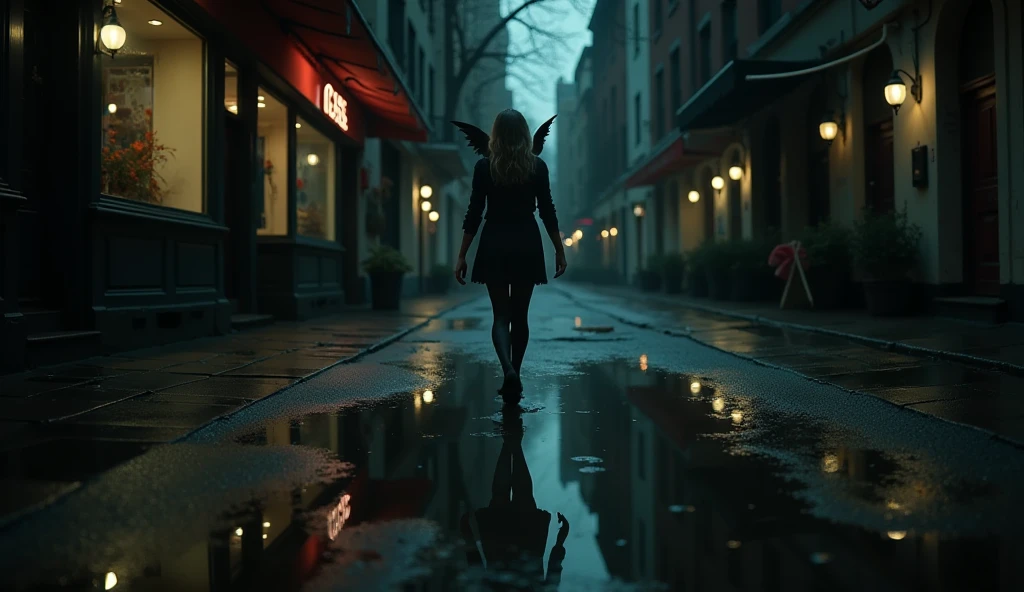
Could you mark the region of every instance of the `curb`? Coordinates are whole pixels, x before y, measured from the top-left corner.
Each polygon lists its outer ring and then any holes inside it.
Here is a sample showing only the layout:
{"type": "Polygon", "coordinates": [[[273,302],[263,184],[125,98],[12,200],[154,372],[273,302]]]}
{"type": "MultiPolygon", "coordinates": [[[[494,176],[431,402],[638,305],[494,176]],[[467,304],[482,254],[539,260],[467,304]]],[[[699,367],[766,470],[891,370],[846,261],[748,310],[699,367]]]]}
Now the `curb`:
{"type": "MultiPolygon", "coordinates": [[[[479,300],[481,296],[466,298],[425,318],[422,322],[411,326],[389,336],[346,358],[342,358],[279,390],[236,409],[230,413],[214,418],[182,435],[172,440],[154,445],[163,446],[182,442],[197,432],[217,422],[225,420],[258,403],[286,392],[295,386],[308,381],[338,366],[355,362],[390,345],[423,328],[433,321],[463,306],[479,300]]],[[[71,490],[42,501],[13,514],[0,518],[0,533],[32,515],[62,502],[82,489],[107,471],[86,478],[71,490]]]]}
{"type": "MultiPolygon", "coordinates": [[[[906,344],[898,341],[890,341],[814,326],[777,320],[759,315],[748,314],[690,302],[670,302],[684,309],[695,310],[782,329],[788,329],[842,338],[875,348],[917,356],[937,358],[991,370],[997,370],[1024,377],[1024,365],[974,356],[969,354],[939,350],[906,344]]],[[[617,297],[597,291],[596,293],[606,296],[617,297]]],[[[667,303],[670,301],[653,298],[657,301],[667,303]]]]}
{"type": "MultiPolygon", "coordinates": [[[[979,432],[996,440],[1019,449],[1024,449],[1024,441],[1019,441],[978,426],[954,421],[916,409],[897,404],[873,393],[846,388],[823,379],[804,374],[795,369],[766,362],[757,358],[719,348],[701,340],[686,332],[670,329],[660,329],[650,324],[631,320],[606,310],[597,305],[584,302],[569,292],[557,288],[559,293],[580,307],[608,316],[619,322],[638,328],[654,331],[668,336],[685,338],[695,343],[760,366],[783,371],[806,380],[835,388],[854,395],[871,397],[901,410],[913,412],[922,416],[979,432]]],[[[743,315],[748,318],[756,315],[743,315]]],[[[878,343],[882,340],[872,340],[878,343]]]]}

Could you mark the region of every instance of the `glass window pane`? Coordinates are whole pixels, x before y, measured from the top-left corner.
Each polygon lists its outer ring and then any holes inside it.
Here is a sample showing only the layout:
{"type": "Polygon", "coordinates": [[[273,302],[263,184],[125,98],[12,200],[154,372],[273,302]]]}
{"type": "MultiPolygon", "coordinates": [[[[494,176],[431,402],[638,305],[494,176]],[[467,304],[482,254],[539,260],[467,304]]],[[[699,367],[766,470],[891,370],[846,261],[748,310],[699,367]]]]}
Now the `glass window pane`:
{"type": "Polygon", "coordinates": [[[115,5],[127,39],[115,58],[102,57],[102,120],[101,191],[109,195],[199,212],[204,210],[203,109],[204,83],[203,70],[204,50],[203,41],[150,2],[136,0],[115,5]]]}
{"type": "Polygon", "coordinates": [[[257,127],[258,131],[257,148],[258,162],[263,163],[263,192],[262,199],[257,199],[255,203],[261,203],[263,207],[258,235],[286,235],[288,231],[288,214],[287,210],[288,194],[287,158],[288,154],[288,112],[286,106],[272,96],[264,89],[260,87],[257,99],[257,127]]]}
{"type": "Polygon", "coordinates": [[[230,113],[238,114],[238,72],[236,67],[229,62],[225,62],[225,107],[230,113]]]}
{"type": "Polygon", "coordinates": [[[300,235],[335,241],[335,220],[334,215],[335,197],[335,144],[302,120],[296,121],[296,183],[297,229],[300,235]]]}

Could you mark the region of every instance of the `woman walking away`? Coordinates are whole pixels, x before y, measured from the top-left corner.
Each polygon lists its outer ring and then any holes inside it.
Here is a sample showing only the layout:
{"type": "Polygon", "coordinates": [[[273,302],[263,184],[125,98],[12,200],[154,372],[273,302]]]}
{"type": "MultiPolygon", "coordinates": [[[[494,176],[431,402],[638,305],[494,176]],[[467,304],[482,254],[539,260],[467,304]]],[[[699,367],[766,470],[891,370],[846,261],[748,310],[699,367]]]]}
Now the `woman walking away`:
{"type": "Polygon", "coordinates": [[[490,135],[469,124],[454,122],[466,135],[470,145],[483,157],[475,164],[470,202],[463,226],[464,235],[455,270],[456,281],[465,286],[467,269],[466,255],[480,226],[486,204],[487,215],[471,277],[472,282],[486,285],[493,310],[492,340],[504,374],[504,382],[499,392],[507,404],[516,404],[522,397],[521,367],[529,339],[528,312],[534,286],[547,283],[542,239],[534,214],[537,210],[556,252],[554,278],[560,277],[566,269],[566,261],[551,194],[548,168],[539,156],[554,117],[545,122],[531,139],[528,124],[520,112],[510,109],[497,114],[490,135]]]}

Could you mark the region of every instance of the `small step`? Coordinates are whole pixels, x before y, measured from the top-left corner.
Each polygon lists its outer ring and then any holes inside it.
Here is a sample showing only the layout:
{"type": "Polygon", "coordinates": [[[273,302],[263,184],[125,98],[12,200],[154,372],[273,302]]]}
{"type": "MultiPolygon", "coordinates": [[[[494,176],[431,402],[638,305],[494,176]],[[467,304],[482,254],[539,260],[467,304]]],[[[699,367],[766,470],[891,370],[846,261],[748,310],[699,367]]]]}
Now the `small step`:
{"type": "Polygon", "coordinates": [[[29,367],[36,367],[53,365],[103,354],[101,332],[93,330],[82,330],[80,331],[49,331],[32,333],[27,336],[26,362],[29,367]]]}
{"type": "Polygon", "coordinates": [[[275,320],[274,315],[262,314],[232,314],[231,319],[232,330],[241,331],[266,326],[272,324],[275,320]]]}
{"type": "Polygon", "coordinates": [[[25,325],[25,332],[29,334],[60,331],[61,314],[59,310],[52,310],[29,308],[22,308],[21,312],[23,316],[23,321],[25,325]]]}
{"type": "Polygon", "coordinates": [[[995,297],[968,296],[964,297],[940,297],[933,300],[937,315],[965,320],[990,323],[999,323],[1006,322],[1009,317],[1009,309],[1005,300],[995,297]]]}

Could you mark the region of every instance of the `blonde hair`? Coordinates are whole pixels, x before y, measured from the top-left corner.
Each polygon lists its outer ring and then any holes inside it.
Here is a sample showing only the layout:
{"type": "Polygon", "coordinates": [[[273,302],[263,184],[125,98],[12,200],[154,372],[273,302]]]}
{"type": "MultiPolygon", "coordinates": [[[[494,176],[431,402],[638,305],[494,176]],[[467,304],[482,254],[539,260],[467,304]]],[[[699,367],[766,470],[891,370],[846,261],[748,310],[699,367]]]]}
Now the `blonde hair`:
{"type": "Polygon", "coordinates": [[[489,143],[490,161],[490,172],[493,180],[500,185],[510,185],[526,183],[534,171],[536,157],[533,153],[533,143],[527,122],[521,113],[513,109],[506,109],[496,116],[491,130],[489,143]]]}

